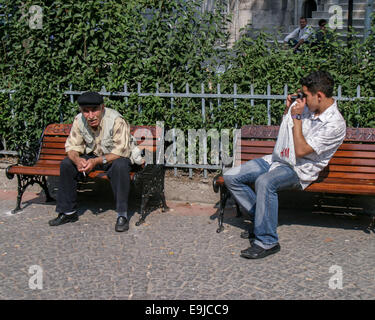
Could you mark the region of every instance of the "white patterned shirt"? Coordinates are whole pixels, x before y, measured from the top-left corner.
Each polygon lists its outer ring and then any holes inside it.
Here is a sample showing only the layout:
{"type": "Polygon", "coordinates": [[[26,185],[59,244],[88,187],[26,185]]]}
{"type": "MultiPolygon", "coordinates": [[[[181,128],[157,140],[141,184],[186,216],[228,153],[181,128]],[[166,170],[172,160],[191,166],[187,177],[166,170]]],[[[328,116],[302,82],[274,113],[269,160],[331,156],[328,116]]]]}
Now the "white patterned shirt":
{"type": "Polygon", "coordinates": [[[305,41],[307,41],[314,31],[312,27],[309,25],[307,25],[302,29],[299,27],[294,30],[285,37],[284,42],[287,42],[292,39],[296,39],[298,41],[302,39],[305,41]]]}
{"type": "MultiPolygon", "coordinates": [[[[328,164],[330,160],[338,148],[342,143],[346,134],[346,123],[338,108],[335,100],[334,103],[321,114],[318,117],[305,106],[304,112],[302,114],[302,129],[303,135],[307,143],[311,146],[314,151],[306,156],[300,158],[296,158],[296,163],[294,169],[300,179],[302,189],[304,189],[310,184],[318,178],[319,174],[328,164]]],[[[262,158],[271,165],[270,171],[282,163],[274,162],[272,164],[272,155],[268,155],[262,158]]]]}

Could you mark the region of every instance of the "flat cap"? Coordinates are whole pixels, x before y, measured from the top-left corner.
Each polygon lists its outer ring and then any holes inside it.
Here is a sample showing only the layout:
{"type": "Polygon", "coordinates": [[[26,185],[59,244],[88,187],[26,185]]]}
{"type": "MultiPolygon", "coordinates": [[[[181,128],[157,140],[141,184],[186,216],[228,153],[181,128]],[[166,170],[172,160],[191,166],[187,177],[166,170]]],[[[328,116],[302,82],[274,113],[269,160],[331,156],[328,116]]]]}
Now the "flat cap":
{"type": "Polygon", "coordinates": [[[80,106],[95,106],[100,105],[104,102],[103,98],[99,93],[95,92],[85,92],[78,97],[77,101],[80,106]]]}

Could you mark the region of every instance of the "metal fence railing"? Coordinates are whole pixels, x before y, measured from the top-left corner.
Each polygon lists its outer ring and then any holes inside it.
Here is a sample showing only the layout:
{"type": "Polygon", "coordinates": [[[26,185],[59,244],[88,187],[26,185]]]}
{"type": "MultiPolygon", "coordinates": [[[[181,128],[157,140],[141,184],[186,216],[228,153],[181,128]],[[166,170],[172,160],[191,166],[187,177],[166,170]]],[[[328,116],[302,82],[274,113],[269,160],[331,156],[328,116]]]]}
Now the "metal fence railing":
{"type": "MultiPolygon", "coordinates": [[[[99,93],[104,96],[123,97],[126,104],[130,96],[135,94],[141,97],[147,97],[149,96],[165,98],[170,100],[170,106],[173,110],[175,106],[175,98],[193,98],[201,100],[201,107],[202,123],[204,127],[207,112],[214,108],[212,101],[216,99],[219,108],[222,99],[233,100],[234,106],[236,106],[238,100],[248,100],[252,108],[255,104],[255,100],[262,100],[266,101],[267,107],[267,124],[271,126],[271,100],[286,100],[288,93],[288,85],[284,86],[283,94],[277,95],[271,94],[271,87],[269,84],[266,89],[266,94],[254,94],[254,86],[250,85],[248,94],[241,94],[237,93],[237,85],[233,84],[233,92],[229,94],[227,93],[221,93],[220,84],[216,86],[216,93],[205,93],[205,84],[201,83],[201,91],[197,93],[190,92],[189,84],[186,84],[185,92],[178,93],[174,91],[173,84],[170,84],[169,92],[160,92],[158,84],[154,92],[142,92],[141,87],[141,83],[137,83],[137,92],[132,92],[128,91],[128,87],[126,83],[122,92],[108,92],[104,86],[99,93]]],[[[192,176],[192,169],[203,169],[205,178],[207,175],[207,170],[215,170],[221,168],[221,164],[215,164],[211,165],[207,163],[207,153],[204,157],[204,163],[198,164],[190,163],[190,158],[187,164],[166,164],[166,166],[174,168],[177,174],[177,168],[185,168],[189,169],[189,175],[192,176]]],[[[375,97],[362,97],[360,85],[357,88],[355,97],[348,97],[342,96],[342,88],[340,84],[337,89],[337,93],[336,100],[341,101],[351,101],[367,99],[371,100],[375,99],[375,97]]],[[[69,90],[65,91],[64,95],[68,96],[71,102],[74,102],[74,97],[83,93],[85,91],[76,91],[70,86],[69,90]]],[[[4,150],[0,150],[0,154],[18,155],[16,151],[6,149],[7,144],[3,137],[1,137],[4,150]]],[[[0,90],[0,93],[8,93],[11,100],[15,90],[0,90]]],[[[138,112],[142,112],[142,108],[140,105],[138,112]]],[[[207,140],[202,143],[207,147],[207,140]]],[[[60,119],[63,119],[63,114],[60,114],[60,119]]],[[[235,144],[236,138],[233,139],[235,144]]],[[[358,111],[360,115],[360,108],[358,111]]]]}

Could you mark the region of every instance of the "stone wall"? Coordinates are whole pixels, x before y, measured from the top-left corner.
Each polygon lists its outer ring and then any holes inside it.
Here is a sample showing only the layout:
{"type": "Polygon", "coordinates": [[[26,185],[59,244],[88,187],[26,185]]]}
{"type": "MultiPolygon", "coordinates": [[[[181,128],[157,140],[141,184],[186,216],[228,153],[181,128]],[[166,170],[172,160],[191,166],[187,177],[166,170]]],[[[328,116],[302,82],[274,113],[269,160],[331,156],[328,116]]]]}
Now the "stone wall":
{"type": "Polygon", "coordinates": [[[240,29],[245,27],[246,25],[250,25],[254,29],[260,30],[275,31],[279,29],[285,29],[294,24],[295,14],[295,0],[229,0],[228,10],[232,15],[232,22],[229,27],[231,35],[230,43],[233,44],[240,36],[240,29]]]}
{"type": "MultiPolygon", "coordinates": [[[[227,10],[232,16],[232,22],[229,26],[230,34],[231,32],[230,43],[231,46],[240,36],[240,30],[247,25],[256,30],[264,30],[272,33],[283,32],[289,32],[298,25],[299,17],[305,14],[304,10],[310,0],[228,0],[228,5],[227,10]]],[[[321,7],[330,0],[314,0],[317,7],[321,7]]],[[[212,3],[214,0],[206,0],[212,3]]]]}

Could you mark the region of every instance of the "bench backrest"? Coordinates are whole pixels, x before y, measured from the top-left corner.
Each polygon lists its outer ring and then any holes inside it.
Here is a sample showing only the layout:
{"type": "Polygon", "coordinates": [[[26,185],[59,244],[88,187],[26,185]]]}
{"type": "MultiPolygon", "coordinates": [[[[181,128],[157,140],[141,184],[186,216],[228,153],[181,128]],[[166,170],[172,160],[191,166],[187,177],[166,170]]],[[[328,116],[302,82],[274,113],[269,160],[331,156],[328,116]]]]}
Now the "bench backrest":
{"type": "MultiPolygon", "coordinates": [[[[46,166],[50,165],[55,166],[59,164],[63,160],[66,155],[65,148],[65,142],[70,132],[72,125],[70,124],[49,124],[44,131],[41,144],[37,163],[46,166]]],[[[138,145],[141,149],[145,149],[154,153],[156,150],[157,140],[160,133],[158,133],[155,126],[131,126],[130,130],[132,135],[135,137],[138,145]]]]}
{"type": "MultiPolygon", "coordinates": [[[[328,178],[351,179],[375,179],[375,128],[347,128],[347,133],[344,143],[340,146],[327,166],[320,174],[320,179],[328,178]]],[[[272,153],[278,134],[279,126],[245,126],[241,128],[241,136],[237,144],[235,159],[235,166],[247,161],[272,153]]]]}

